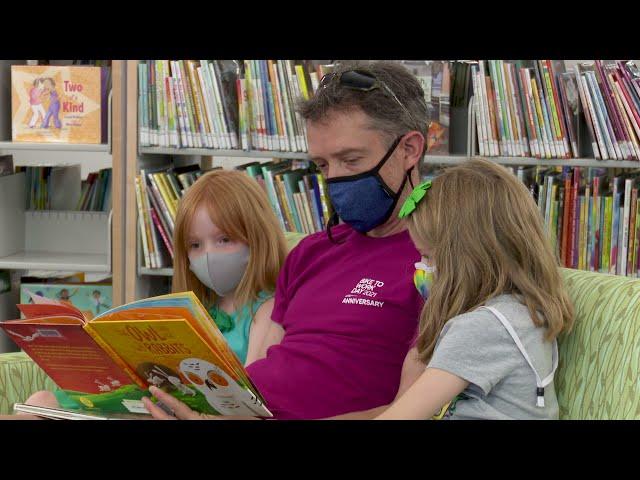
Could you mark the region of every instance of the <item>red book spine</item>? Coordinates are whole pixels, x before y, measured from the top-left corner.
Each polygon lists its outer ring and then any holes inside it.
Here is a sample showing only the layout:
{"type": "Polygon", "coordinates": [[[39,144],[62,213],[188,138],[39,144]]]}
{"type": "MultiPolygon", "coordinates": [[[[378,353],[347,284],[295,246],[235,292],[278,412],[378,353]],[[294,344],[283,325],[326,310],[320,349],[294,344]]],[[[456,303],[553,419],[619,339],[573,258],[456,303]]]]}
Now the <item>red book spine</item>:
{"type": "Polygon", "coordinates": [[[564,189],[565,191],[562,224],[562,230],[561,257],[563,265],[568,266],[568,254],[569,227],[570,209],[572,205],[571,196],[572,187],[570,175],[566,175],[564,183],[564,189]]]}
{"type": "Polygon", "coordinates": [[[154,208],[152,206],[150,209],[151,216],[156,227],[159,232],[168,251],[172,259],[174,258],[173,248],[172,247],[168,237],[162,225],[154,208]]]}
{"type": "Polygon", "coordinates": [[[580,173],[579,169],[575,169],[574,173],[572,190],[571,226],[571,235],[570,233],[571,240],[569,246],[569,259],[571,268],[577,268],[578,264],[577,252],[578,252],[578,240],[577,235],[579,232],[579,220],[580,220],[578,211],[579,199],[579,183],[580,173]]]}
{"type": "MultiPolygon", "coordinates": [[[[638,126],[640,126],[640,117],[634,103],[627,85],[625,77],[618,74],[618,72],[613,72],[614,82],[616,82],[620,88],[620,89],[626,100],[629,105],[631,112],[638,126]]],[[[638,134],[638,131],[635,132],[638,134]]],[[[640,135],[636,136],[640,137],[640,135]]]]}
{"type": "MultiPolygon", "coordinates": [[[[622,118],[620,116],[621,113],[618,109],[606,75],[603,67],[601,61],[596,60],[595,63],[597,77],[598,77],[606,106],[610,113],[610,117],[614,131],[619,143],[630,141],[624,127],[622,118]]],[[[627,155],[626,160],[631,158],[627,155]]]]}

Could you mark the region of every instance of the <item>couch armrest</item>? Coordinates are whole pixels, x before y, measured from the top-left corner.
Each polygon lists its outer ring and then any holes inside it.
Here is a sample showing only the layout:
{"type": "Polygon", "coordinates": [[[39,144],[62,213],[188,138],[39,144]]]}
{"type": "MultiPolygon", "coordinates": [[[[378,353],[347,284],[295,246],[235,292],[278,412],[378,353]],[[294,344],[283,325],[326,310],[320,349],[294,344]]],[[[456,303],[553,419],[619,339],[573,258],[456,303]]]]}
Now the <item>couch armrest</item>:
{"type": "Polygon", "coordinates": [[[17,402],[23,402],[31,395],[37,391],[42,390],[51,390],[55,388],[55,384],[35,362],[23,352],[14,352],[8,353],[0,354],[0,414],[13,414],[13,404],[17,402]]]}

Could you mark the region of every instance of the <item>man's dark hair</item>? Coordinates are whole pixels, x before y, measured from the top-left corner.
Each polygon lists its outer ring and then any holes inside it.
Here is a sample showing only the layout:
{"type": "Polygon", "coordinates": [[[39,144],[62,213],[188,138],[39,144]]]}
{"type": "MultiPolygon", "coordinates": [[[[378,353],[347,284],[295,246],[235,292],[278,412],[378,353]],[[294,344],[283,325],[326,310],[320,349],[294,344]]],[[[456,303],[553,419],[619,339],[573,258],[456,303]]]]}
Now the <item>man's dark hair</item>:
{"type": "Polygon", "coordinates": [[[297,103],[298,111],[305,120],[322,121],[330,112],[360,109],[371,118],[371,128],[384,132],[389,144],[397,137],[411,130],[419,131],[426,137],[428,125],[428,113],[423,90],[416,77],[398,62],[386,61],[349,61],[337,65],[332,71],[338,74],[350,70],[360,70],[371,73],[379,80],[385,83],[410,113],[410,116],[383,87],[368,91],[358,91],[340,85],[335,77],[324,87],[320,87],[312,98],[297,103]]]}

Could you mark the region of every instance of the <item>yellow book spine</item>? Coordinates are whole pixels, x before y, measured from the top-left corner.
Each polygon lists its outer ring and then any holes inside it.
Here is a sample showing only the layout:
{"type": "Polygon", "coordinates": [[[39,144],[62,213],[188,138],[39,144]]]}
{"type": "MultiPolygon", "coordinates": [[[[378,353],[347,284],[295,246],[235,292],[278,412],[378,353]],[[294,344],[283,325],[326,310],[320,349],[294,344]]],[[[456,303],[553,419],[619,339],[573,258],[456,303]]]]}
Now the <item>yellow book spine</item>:
{"type": "Polygon", "coordinates": [[[301,190],[301,203],[303,204],[308,225],[310,229],[310,233],[316,233],[316,228],[315,223],[311,211],[311,207],[308,196],[306,194],[305,190],[301,190]]]}
{"type": "Polygon", "coordinates": [[[145,217],[143,211],[143,203],[141,198],[140,185],[140,177],[139,175],[135,177],[135,183],[136,201],[138,209],[138,219],[143,250],[145,266],[151,269],[152,265],[150,258],[147,241],[147,234],[145,224],[145,217]]]}
{"type": "Polygon", "coordinates": [[[548,138],[547,133],[545,129],[545,123],[540,100],[536,79],[532,77],[531,81],[531,85],[533,97],[534,98],[535,110],[537,114],[540,127],[542,135],[543,143],[544,143],[550,146],[553,140],[548,138]]]}
{"type": "Polygon", "coordinates": [[[147,390],[147,385],[115,352],[98,334],[92,327],[90,321],[84,325],[84,329],[94,340],[113,360],[131,379],[135,383],[144,390],[147,390]]]}
{"type": "Polygon", "coordinates": [[[196,64],[192,61],[188,61],[188,72],[192,90],[194,94],[196,116],[198,120],[201,130],[205,137],[205,138],[209,138],[210,134],[208,119],[207,119],[203,101],[203,96],[201,90],[199,81],[195,70],[196,64]]]}
{"type": "Polygon", "coordinates": [[[165,178],[160,174],[153,174],[161,194],[167,205],[174,221],[175,222],[177,211],[173,196],[170,189],[165,182],[165,178]]]}
{"type": "Polygon", "coordinates": [[[302,65],[295,65],[296,76],[302,93],[305,100],[309,100],[309,93],[306,82],[305,73],[302,65]]]}
{"type": "Polygon", "coordinates": [[[328,196],[328,192],[324,178],[321,174],[317,174],[318,185],[321,201],[323,213],[324,218],[327,223],[332,213],[330,206],[331,205],[330,200],[328,196]]]}
{"type": "Polygon", "coordinates": [[[274,177],[274,185],[276,186],[278,195],[278,199],[288,221],[290,231],[296,231],[295,223],[294,221],[292,212],[284,190],[284,185],[283,181],[281,177],[274,177]]]}
{"type": "Polygon", "coordinates": [[[299,215],[298,215],[303,232],[302,233],[310,234],[310,233],[305,210],[302,201],[301,192],[294,192],[293,194],[295,205],[299,215]]]}
{"type": "Polygon", "coordinates": [[[149,209],[149,203],[146,191],[145,171],[141,169],[141,173],[139,177],[140,193],[140,197],[141,201],[148,246],[152,269],[158,267],[159,260],[159,256],[156,251],[152,228],[152,221],[149,209]]]}
{"type": "Polygon", "coordinates": [[[580,204],[579,232],[579,236],[578,267],[580,269],[585,269],[584,261],[584,257],[583,253],[585,244],[585,237],[587,226],[585,220],[585,202],[579,198],[580,204]]]}

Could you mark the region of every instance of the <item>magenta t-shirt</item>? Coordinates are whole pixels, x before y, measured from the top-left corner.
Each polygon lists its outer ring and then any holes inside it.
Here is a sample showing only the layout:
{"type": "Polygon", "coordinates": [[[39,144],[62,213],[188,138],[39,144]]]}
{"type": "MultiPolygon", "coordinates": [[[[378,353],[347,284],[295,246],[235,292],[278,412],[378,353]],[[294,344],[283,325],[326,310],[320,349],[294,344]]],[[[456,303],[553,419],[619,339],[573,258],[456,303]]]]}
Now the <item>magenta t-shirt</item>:
{"type": "Polygon", "coordinates": [[[406,231],[389,237],[374,238],[363,235],[343,224],[333,228],[332,232],[337,245],[330,242],[325,232],[306,237],[289,254],[278,279],[272,320],[284,326],[285,334],[282,342],[269,348],[266,358],[253,362],[247,369],[252,380],[265,398],[268,408],[280,419],[311,419],[328,417],[354,411],[366,410],[391,402],[397,393],[403,361],[416,334],[419,316],[423,301],[413,284],[414,264],[421,258],[406,231]]]}

